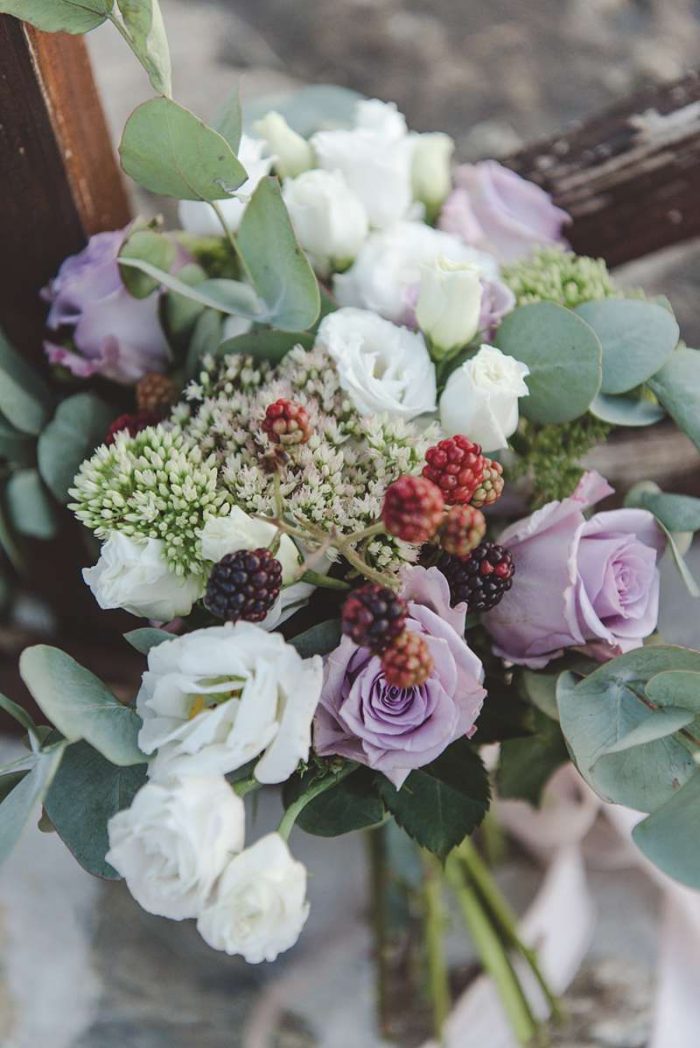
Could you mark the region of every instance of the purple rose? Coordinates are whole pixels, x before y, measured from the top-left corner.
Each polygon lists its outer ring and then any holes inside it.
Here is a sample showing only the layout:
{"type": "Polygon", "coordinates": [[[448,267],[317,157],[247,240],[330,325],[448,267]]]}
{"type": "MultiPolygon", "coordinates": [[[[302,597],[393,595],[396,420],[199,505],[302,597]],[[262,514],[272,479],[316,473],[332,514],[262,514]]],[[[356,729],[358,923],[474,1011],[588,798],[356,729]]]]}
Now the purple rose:
{"type": "Polygon", "coordinates": [[[514,308],[516,300],[514,295],[510,288],[499,280],[489,280],[481,278],[482,295],[479,325],[481,334],[488,342],[494,337],[503,318],[514,308]]]}
{"type": "Polygon", "coordinates": [[[408,603],[409,615],[406,627],[424,636],[434,663],[433,672],[424,685],[403,690],[387,683],[378,657],[344,637],[326,661],[324,685],[315,721],[314,748],[321,755],[341,755],[381,771],[399,788],[410,772],[431,762],[459,737],[473,734],[484,696],[482,664],[464,641],[466,605],[450,608],[447,580],[436,568],[411,567],[404,569],[402,594],[408,603]]]}
{"type": "Polygon", "coordinates": [[[439,221],[440,228],[459,237],[470,245],[492,253],[503,263],[512,262],[529,254],[536,246],[563,243],[562,227],[570,221],[568,214],[554,205],[549,195],[538,186],[495,161],[482,161],[475,164],[466,164],[459,167],[455,175],[456,186],[445,202],[439,221]]]}
{"type": "Polygon", "coordinates": [[[93,235],[82,252],[65,259],[56,276],[42,294],[50,304],[46,326],[53,331],[68,330],[75,350],[47,341],[44,348],[51,363],[61,364],[81,378],[99,374],[122,384],[133,384],[147,372],[164,371],[169,359],[168,347],[158,319],[158,294],[141,300],[132,297],[122,283],[116,258],[125,235],[123,230],[93,235]]]}
{"type": "Polygon", "coordinates": [[[512,589],[506,593],[499,605],[484,617],[484,623],[495,641],[494,651],[504,659],[538,669],[570,647],[577,647],[602,660],[639,647],[657,624],[659,593],[658,558],[666,542],[653,516],[645,510],[627,509],[599,512],[587,519],[583,511],[613,491],[598,473],[590,472],[583,477],[572,497],[551,503],[506,529],[498,540],[512,551],[516,569],[512,589]]]}

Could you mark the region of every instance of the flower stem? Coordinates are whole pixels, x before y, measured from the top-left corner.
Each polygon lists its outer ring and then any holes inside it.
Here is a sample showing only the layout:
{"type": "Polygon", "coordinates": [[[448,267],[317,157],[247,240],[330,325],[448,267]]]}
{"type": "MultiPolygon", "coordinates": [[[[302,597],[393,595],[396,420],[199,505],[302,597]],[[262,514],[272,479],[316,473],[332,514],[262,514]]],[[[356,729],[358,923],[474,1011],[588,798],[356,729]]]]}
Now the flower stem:
{"type": "Polygon", "coordinates": [[[444,1024],[450,1009],[451,1002],[443,939],[445,920],[442,892],[443,881],[442,870],[437,859],[428,854],[424,854],[424,877],[423,890],[424,912],[424,941],[428,970],[428,977],[433,1014],[434,1033],[438,1042],[442,1044],[444,1024]]]}
{"type": "Polygon", "coordinates": [[[311,785],[295,800],[288,806],[278,826],[277,832],[287,841],[296,820],[306,806],[316,797],[337,784],[357,769],[358,765],[353,762],[348,762],[337,771],[323,777],[311,785]]]}
{"type": "Polygon", "coordinates": [[[359,531],[352,533],[344,538],[339,544],[339,548],[343,548],[347,544],[356,544],[366,539],[379,535],[386,534],[386,529],[383,521],[379,521],[359,531]]]}
{"type": "Polygon", "coordinates": [[[372,568],[356,553],[351,549],[347,547],[342,550],[342,554],[349,563],[368,579],[375,582],[393,589],[397,589],[399,585],[399,579],[381,572],[372,568]]]}
{"type": "Polygon", "coordinates": [[[381,825],[368,831],[365,835],[368,849],[371,892],[371,916],[374,939],[374,950],[376,977],[376,1001],[378,1024],[382,1037],[390,1038],[389,982],[390,974],[390,950],[387,923],[387,905],[388,875],[386,847],[386,828],[381,825]]]}
{"type": "Polygon", "coordinates": [[[225,237],[240,265],[243,276],[253,285],[253,281],[246,261],[239,247],[236,239],[232,231],[226,221],[222,210],[218,201],[214,200],[207,201],[214,211],[223,230],[225,237]]]}
{"type": "Polygon", "coordinates": [[[300,581],[308,583],[324,589],[343,591],[349,591],[352,587],[342,579],[338,579],[328,575],[320,573],[308,568],[301,577],[300,581]]]}

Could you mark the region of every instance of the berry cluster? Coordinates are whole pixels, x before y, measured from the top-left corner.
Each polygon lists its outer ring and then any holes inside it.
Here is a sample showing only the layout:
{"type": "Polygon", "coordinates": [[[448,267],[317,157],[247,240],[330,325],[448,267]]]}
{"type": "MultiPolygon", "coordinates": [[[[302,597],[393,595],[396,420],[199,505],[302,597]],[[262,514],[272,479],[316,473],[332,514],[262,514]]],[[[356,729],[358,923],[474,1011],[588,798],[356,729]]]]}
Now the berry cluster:
{"type": "Polygon", "coordinates": [[[448,553],[458,557],[465,557],[480,544],[486,534],[486,521],[482,512],[473,506],[467,505],[457,505],[451,507],[446,514],[439,532],[439,540],[441,548],[448,553]]]}
{"type": "Polygon", "coordinates": [[[265,618],[279,596],[282,583],[282,566],[269,549],[261,548],[253,550],[241,550],[224,556],[214,567],[208,580],[204,602],[208,610],[223,621],[234,622],[241,620],[259,622],[265,618]]]}
{"type": "Polygon", "coordinates": [[[164,416],[168,411],[178,400],[178,389],[174,381],[167,376],[156,372],[149,372],[138,381],[135,392],[138,411],[151,413],[164,416]]]}
{"type": "Polygon", "coordinates": [[[424,638],[406,628],[407,608],[405,601],[392,590],[375,583],[367,583],[351,593],[344,603],[341,615],[342,632],[359,646],[368,648],[375,654],[380,656],[386,681],[395,686],[403,689],[422,685],[432,673],[433,661],[424,638]]]}
{"type": "Polygon", "coordinates": [[[389,485],[385,493],[382,511],[382,518],[387,531],[398,538],[410,543],[421,544],[428,541],[435,533],[441,522],[444,511],[444,500],[441,490],[430,480],[420,476],[404,475],[389,485]]]}
{"type": "Polygon", "coordinates": [[[437,565],[448,581],[452,606],[465,601],[469,612],[485,612],[496,606],[511,587],[515,568],[510,551],[499,545],[484,541],[466,557],[457,557],[447,553],[442,555],[437,565]]]}
{"type": "Polygon", "coordinates": [[[462,504],[470,502],[483,477],[486,460],[482,453],[480,445],[471,441],[463,435],[457,435],[450,438],[442,440],[436,445],[428,449],[425,455],[426,463],[422,471],[423,476],[439,487],[447,504],[462,504]]]}

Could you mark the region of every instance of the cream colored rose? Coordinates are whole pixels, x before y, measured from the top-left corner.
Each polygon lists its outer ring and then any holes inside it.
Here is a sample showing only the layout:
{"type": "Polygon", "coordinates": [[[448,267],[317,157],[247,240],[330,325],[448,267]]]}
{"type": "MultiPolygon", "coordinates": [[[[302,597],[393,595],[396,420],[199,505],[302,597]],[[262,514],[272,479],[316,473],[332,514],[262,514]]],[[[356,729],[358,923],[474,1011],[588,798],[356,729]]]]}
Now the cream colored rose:
{"type": "Polygon", "coordinates": [[[433,265],[425,266],[422,273],[416,311],[416,319],[419,327],[429,339],[433,358],[438,359],[446,356],[468,343],[478,333],[482,295],[482,288],[479,269],[471,263],[452,262],[448,259],[438,258],[433,265]]]}
{"type": "Polygon", "coordinates": [[[494,451],[507,446],[508,439],[516,430],[519,418],[518,399],[529,394],[525,379],[529,372],[527,366],[490,345],[483,345],[476,355],[456,369],[450,376],[440,401],[440,421],[447,435],[462,434],[479,443],[485,451],[494,451]]]}
{"type": "Polygon", "coordinates": [[[273,157],[276,172],[283,178],[295,177],[312,167],[314,163],[313,151],[307,141],[291,128],[283,116],[273,110],[253,124],[253,132],[265,141],[268,153],[273,157]]]}
{"type": "Polygon", "coordinates": [[[347,184],[341,172],[318,170],[307,171],[284,184],[283,195],[292,223],[301,246],[308,254],[317,272],[325,276],[333,269],[344,267],[353,260],[368,234],[368,217],[363,203],[347,184]]]}
{"type": "Polygon", "coordinates": [[[412,166],[411,170],[413,198],[424,204],[429,214],[434,215],[448,196],[451,189],[451,160],[455,145],[454,140],[447,134],[438,132],[412,135],[412,166]]]}

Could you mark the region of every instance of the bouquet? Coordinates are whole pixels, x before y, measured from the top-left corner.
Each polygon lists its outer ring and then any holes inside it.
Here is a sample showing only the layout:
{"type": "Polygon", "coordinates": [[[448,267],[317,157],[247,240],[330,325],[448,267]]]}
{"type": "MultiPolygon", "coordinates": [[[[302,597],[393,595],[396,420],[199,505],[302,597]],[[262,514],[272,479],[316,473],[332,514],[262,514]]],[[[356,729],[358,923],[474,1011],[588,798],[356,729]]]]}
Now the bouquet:
{"type": "Polygon", "coordinates": [[[337,89],[304,89],[272,111],[260,106],[244,126],[236,96],[209,127],[170,98],[166,39],[154,4],[147,27],[128,6],[65,4],[59,24],[45,24],[43,4],[22,4],[22,15],[43,28],[84,32],[109,16],[147,67],[158,96],[137,108],[126,125],[119,153],[125,172],[151,192],[179,199],[180,229],[147,218],[93,237],[45,289],[51,389],[5,346],[1,403],[10,521],[25,533],[41,507],[67,506],[100,544],[95,564],[83,573],[100,609],[123,609],[144,622],[124,637],[145,659],[136,699],[120,702],[96,676],[57,648],[39,644],[22,652],[20,674],[49,724],[37,724],[9,698],[1,702],[28,734],[27,756],[1,770],[0,852],[6,856],[36,806],[87,871],[124,880],[143,909],[174,920],[193,919],[208,945],[254,963],[273,960],[296,943],[308,915],[307,873],[288,845],[294,827],[326,837],[368,828],[379,880],[392,860],[385,833],[399,834],[406,892],[419,896],[436,1029],[443,1024],[450,998],[441,941],[444,891],[452,892],[523,1042],[539,1027],[510,958],[518,953],[532,969],[554,1014],[557,1005],[477,846],[494,792],[538,804],[551,774],[569,759],[601,798],[647,813],[634,830],[635,843],[662,871],[700,888],[697,836],[700,653],[666,645],[657,632],[660,557],[668,550],[694,593],[681,551],[700,523],[700,501],[642,483],[617,502],[610,484],[581,460],[620,427],[647,427],[669,417],[700,447],[700,353],[683,345],[669,302],[621,290],[600,260],[576,256],[565,245],[567,216],[536,186],[491,160],[454,167],[448,135],[412,133],[395,105],[337,89]],[[246,798],[266,787],[281,788],[283,811],[277,830],[255,839],[246,825],[246,798]]]}

